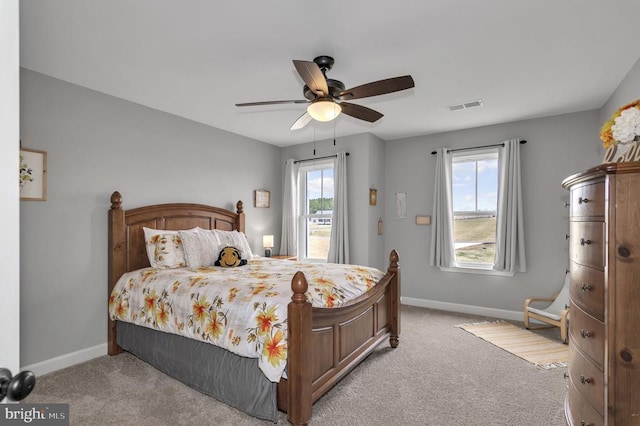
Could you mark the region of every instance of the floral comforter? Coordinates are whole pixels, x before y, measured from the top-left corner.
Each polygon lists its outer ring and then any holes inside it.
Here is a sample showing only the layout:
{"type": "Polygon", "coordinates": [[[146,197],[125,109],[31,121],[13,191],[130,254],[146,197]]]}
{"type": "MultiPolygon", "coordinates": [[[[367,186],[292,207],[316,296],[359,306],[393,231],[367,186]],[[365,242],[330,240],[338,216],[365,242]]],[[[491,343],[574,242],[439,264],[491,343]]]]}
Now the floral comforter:
{"type": "Polygon", "coordinates": [[[279,381],[285,369],[287,356],[287,305],[292,300],[291,279],[297,270],[303,271],[309,285],[307,297],[314,307],[337,307],[371,289],[385,275],[380,271],[370,267],[335,264],[315,264],[263,258],[249,260],[247,265],[231,268],[220,267],[163,269],[146,268],[126,273],[120,278],[109,298],[109,314],[112,319],[128,322],[214,344],[242,356],[259,359],[259,367],[271,382],[279,381]]]}

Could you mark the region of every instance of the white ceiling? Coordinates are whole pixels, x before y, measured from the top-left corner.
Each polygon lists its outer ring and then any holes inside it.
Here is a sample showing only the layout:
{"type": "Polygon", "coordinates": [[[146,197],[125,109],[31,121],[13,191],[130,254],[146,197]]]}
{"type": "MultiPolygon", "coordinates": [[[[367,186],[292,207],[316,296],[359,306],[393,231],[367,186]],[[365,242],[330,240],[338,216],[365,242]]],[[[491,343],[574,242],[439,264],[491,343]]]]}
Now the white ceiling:
{"type": "Polygon", "coordinates": [[[386,140],[599,108],[604,104],[640,55],[640,0],[321,0],[240,0],[234,1],[176,0],[20,0],[21,66],[26,68],[140,104],[272,144],[282,146],[347,135],[370,132],[386,140]],[[374,124],[343,116],[331,123],[315,123],[293,133],[288,127],[304,112],[305,104],[237,108],[234,103],[302,98],[303,81],[296,72],[291,60],[310,60],[319,55],[333,56],[336,62],[328,77],[343,81],[347,88],[376,80],[408,74],[414,76],[415,89],[353,101],[386,114],[374,124]],[[482,98],[484,107],[450,113],[448,106],[482,98]]]}

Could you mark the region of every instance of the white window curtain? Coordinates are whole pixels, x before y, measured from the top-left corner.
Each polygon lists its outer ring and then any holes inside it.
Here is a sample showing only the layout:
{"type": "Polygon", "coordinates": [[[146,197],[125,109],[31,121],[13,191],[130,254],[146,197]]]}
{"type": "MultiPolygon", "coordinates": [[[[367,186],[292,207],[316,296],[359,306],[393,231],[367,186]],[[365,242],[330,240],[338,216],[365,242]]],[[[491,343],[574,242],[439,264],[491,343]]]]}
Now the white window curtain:
{"type": "Polygon", "coordinates": [[[437,150],[432,218],[432,227],[430,261],[430,265],[438,267],[455,267],[455,256],[453,226],[453,208],[451,182],[452,180],[452,163],[451,156],[446,148],[441,148],[437,150]]]}
{"type": "Polygon", "coordinates": [[[333,210],[332,227],[328,257],[327,261],[331,263],[341,263],[345,264],[349,263],[349,251],[347,193],[347,159],[346,152],[342,151],[337,154],[334,166],[334,203],[333,210]]]}
{"type": "Polygon", "coordinates": [[[297,255],[297,245],[298,235],[297,231],[298,221],[298,166],[292,158],[286,161],[283,191],[283,209],[282,220],[281,243],[279,253],[289,255],[297,255]]]}
{"type": "Polygon", "coordinates": [[[499,149],[499,160],[498,205],[496,219],[496,237],[494,270],[513,273],[517,271],[526,272],[526,265],[524,231],[521,180],[520,153],[520,139],[513,139],[503,142],[504,146],[499,149]]]}

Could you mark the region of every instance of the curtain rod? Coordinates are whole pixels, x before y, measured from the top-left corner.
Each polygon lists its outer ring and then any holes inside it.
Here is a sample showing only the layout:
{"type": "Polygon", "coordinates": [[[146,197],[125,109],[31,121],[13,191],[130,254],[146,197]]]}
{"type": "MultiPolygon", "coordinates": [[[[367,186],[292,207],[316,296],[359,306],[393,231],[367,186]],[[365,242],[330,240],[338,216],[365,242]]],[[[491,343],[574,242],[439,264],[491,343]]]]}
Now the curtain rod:
{"type": "MultiPolygon", "coordinates": [[[[497,143],[499,144],[494,144],[475,147],[462,148],[456,149],[449,149],[447,152],[465,151],[466,150],[478,149],[490,147],[500,146],[504,146],[504,143],[497,143]]],[[[520,140],[520,144],[524,144],[528,142],[525,140],[520,140]]],[[[432,155],[436,155],[438,151],[432,151],[431,153],[432,155]]]]}
{"type": "MultiPolygon", "coordinates": [[[[295,160],[294,163],[295,164],[303,162],[313,161],[322,159],[331,158],[335,158],[337,157],[337,153],[336,155],[332,155],[320,157],[304,159],[300,160],[295,160]]],[[[348,156],[350,155],[349,152],[346,152],[345,155],[348,156]]]]}

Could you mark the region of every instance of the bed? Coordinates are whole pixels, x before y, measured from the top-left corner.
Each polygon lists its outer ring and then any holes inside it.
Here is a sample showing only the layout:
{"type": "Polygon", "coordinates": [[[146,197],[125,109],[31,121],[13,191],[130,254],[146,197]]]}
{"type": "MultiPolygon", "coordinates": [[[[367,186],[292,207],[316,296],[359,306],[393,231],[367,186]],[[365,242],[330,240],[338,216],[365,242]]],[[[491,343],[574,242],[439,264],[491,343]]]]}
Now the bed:
{"type": "MultiPolygon", "coordinates": [[[[351,370],[367,357],[380,343],[387,339],[393,348],[398,347],[400,330],[400,273],[397,253],[392,249],[389,259],[387,272],[363,294],[337,307],[325,308],[313,307],[306,294],[309,287],[305,273],[299,270],[290,279],[291,297],[286,309],[287,337],[286,372],[277,383],[268,380],[259,369],[257,360],[242,357],[211,344],[109,318],[108,323],[108,354],[113,355],[128,351],[169,375],[195,388],[251,415],[277,422],[277,410],[286,412],[288,421],[295,425],[306,425],[311,418],[313,404],[351,370]]],[[[123,275],[149,267],[143,228],[163,230],[182,230],[196,227],[207,230],[245,231],[245,218],[242,201],[237,202],[235,211],[199,204],[182,203],[162,204],[124,210],[121,193],[115,191],[111,197],[111,205],[108,215],[108,294],[110,298],[115,285],[123,275]]]]}

